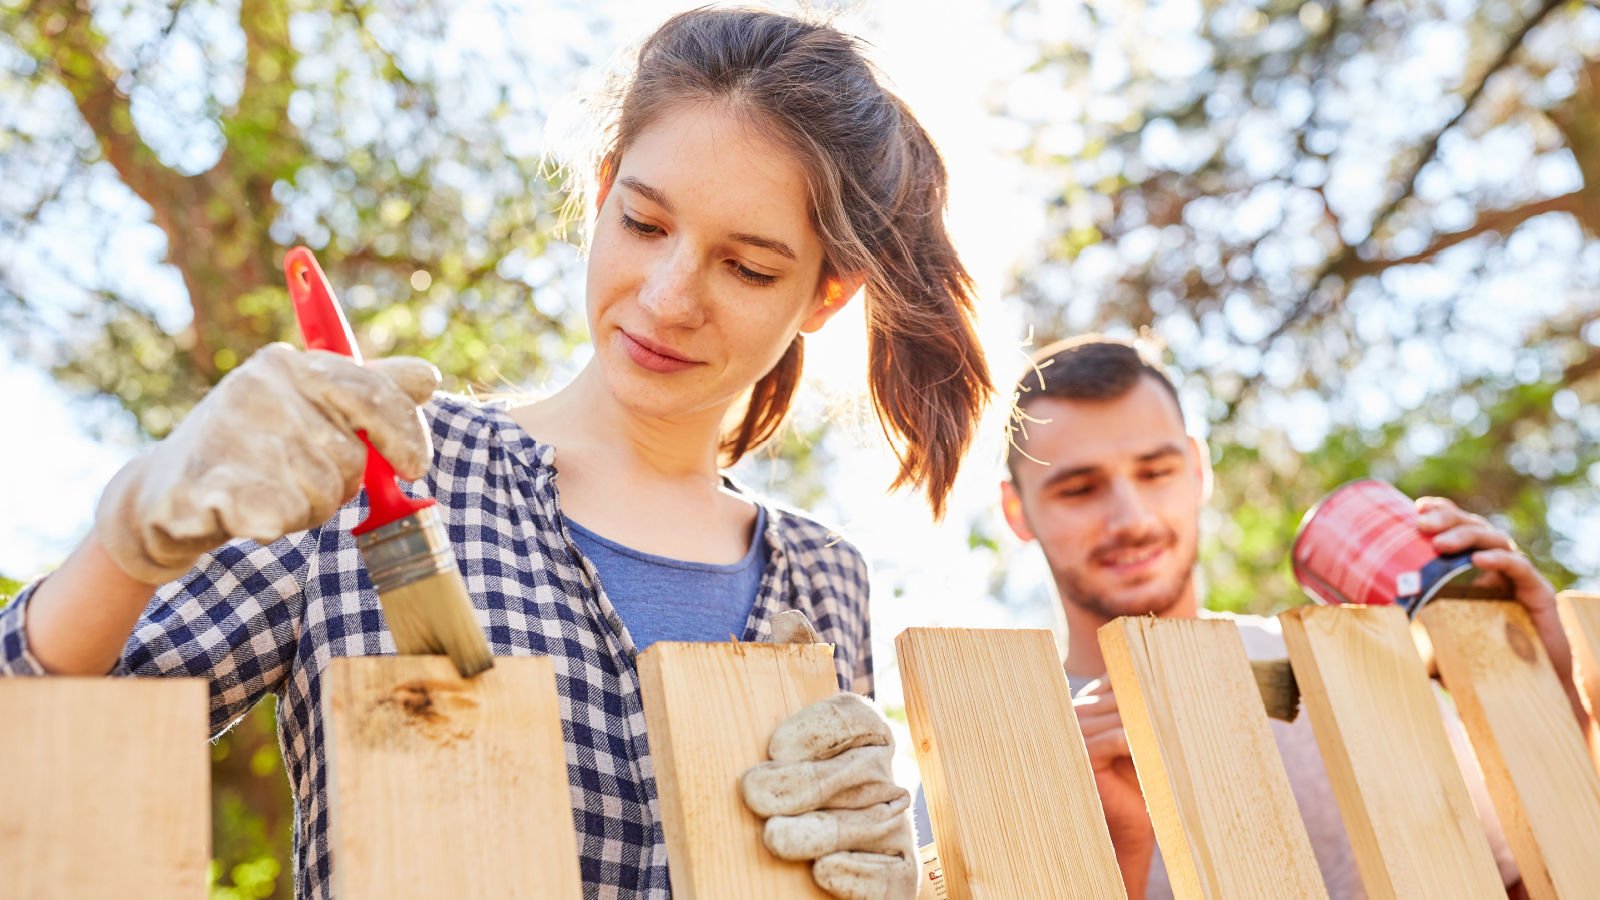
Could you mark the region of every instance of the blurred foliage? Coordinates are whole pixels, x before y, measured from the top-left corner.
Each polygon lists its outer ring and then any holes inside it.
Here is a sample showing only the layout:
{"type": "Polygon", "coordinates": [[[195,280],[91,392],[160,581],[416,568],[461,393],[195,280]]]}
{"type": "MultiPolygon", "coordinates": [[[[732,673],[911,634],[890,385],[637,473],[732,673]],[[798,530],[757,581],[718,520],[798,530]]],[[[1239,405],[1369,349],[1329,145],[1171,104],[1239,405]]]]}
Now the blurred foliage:
{"type": "Polygon", "coordinates": [[[0,330],[21,358],[46,365],[64,385],[116,398],[152,437],[164,435],[208,386],[268,340],[295,340],[280,268],[284,249],[303,242],[315,249],[369,355],[419,354],[433,361],[460,386],[504,388],[551,359],[564,359],[581,337],[582,316],[565,314],[572,299],[555,285],[575,267],[575,248],[550,240],[560,226],[561,195],[531,140],[545,129],[544,103],[538,85],[587,62],[573,50],[553,54],[551,71],[534,71],[513,56],[481,54],[473,29],[513,35],[528,27],[497,6],[463,18],[452,3],[333,3],[244,0],[235,4],[5,0],[0,3],[0,81],[9,105],[0,116],[0,178],[8,185],[0,210],[0,330]],[[126,263],[152,249],[165,261],[162,284],[129,279],[126,263]],[[173,295],[188,297],[185,310],[162,305],[173,295]],[[129,227],[147,218],[159,231],[129,227]]]}
{"type": "Polygon", "coordinates": [[[24,587],[25,583],[0,574],[0,607],[7,605],[24,587]]]}
{"type": "MultiPolygon", "coordinates": [[[[0,0],[0,282],[0,336],[21,359],[41,365],[86,397],[114,398],[116,422],[130,415],[147,437],[163,436],[207,389],[264,342],[295,339],[280,266],[285,249],[304,242],[317,252],[369,356],[403,353],[425,356],[447,374],[446,387],[500,390],[568,358],[582,337],[581,301],[562,285],[578,267],[575,247],[556,241],[564,197],[539,147],[551,94],[570,94],[567,75],[591,64],[571,34],[603,34],[585,3],[544,2],[537,15],[491,2],[468,10],[454,3],[287,0],[216,2],[0,0]]],[[[276,743],[272,704],[263,704],[214,745],[214,898],[288,897],[291,806],[276,743]]]]}
{"type": "Polygon", "coordinates": [[[1507,526],[1558,586],[1600,574],[1600,548],[1581,542],[1600,504],[1600,103],[1600,8],[1584,3],[1441,0],[1365,3],[1324,0],[1052,4],[1028,0],[1010,5],[1006,22],[1014,37],[1037,48],[1038,64],[1000,92],[1004,114],[1027,127],[1025,156],[1052,191],[1048,236],[1017,281],[1041,340],[1094,329],[1144,336],[1163,345],[1184,383],[1185,408],[1209,434],[1218,480],[1202,550],[1210,606],[1263,613],[1298,601],[1286,557],[1299,518],[1321,495],[1346,480],[1369,475],[1391,480],[1412,495],[1442,494],[1507,526]]]}

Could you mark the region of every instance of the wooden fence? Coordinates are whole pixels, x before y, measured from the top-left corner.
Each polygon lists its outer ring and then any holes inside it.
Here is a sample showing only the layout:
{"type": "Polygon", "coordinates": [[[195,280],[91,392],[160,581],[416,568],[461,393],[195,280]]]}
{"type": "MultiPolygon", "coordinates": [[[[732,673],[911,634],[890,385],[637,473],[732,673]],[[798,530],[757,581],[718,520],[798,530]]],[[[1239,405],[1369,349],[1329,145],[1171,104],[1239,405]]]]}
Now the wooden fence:
{"type": "MultiPolygon", "coordinates": [[[[545,658],[502,659],[483,677],[462,681],[442,657],[336,659],[326,678],[332,839],[339,898],[471,896],[565,898],[581,896],[554,673],[545,658]]],[[[205,687],[199,680],[0,679],[0,779],[0,897],[205,897],[210,829],[205,687]]],[[[943,887],[950,898],[1104,898],[1124,891],[1053,639],[1044,631],[908,629],[897,640],[907,711],[943,869],[943,887]]],[[[1099,635],[1173,890],[1182,898],[1326,897],[1237,629],[1225,620],[1123,619],[1099,635]]],[[[1412,627],[1397,608],[1305,607],[1281,615],[1285,641],[1369,897],[1504,897],[1504,890],[1451,749],[1412,627]]],[[[761,847],[759,822],[737,799],[737,775],[764,756],[766,736],[783,717],[835,690],[829,647],[661,643],[640,656],[642,688],[677,898],[821,898],[803,864],[777,861],[761,847]]],[[[1511,602],[1436,601],[1418,617],[1470,739],[1530,897],[1600,897],[1600,740],[1581,732],[1525,611],[1511,602]]],[[[1566,593],[1559,603],[1590,708],[1600,708],[1600,595],[1566,593]]]]}

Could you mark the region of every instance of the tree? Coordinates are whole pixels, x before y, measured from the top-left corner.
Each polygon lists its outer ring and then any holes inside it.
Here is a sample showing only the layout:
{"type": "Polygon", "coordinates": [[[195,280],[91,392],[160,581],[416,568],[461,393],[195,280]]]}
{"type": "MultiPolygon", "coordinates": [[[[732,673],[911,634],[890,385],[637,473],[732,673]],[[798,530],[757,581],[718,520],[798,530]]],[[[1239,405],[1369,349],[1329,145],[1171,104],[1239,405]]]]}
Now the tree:
{"type": "MultiPolygon", "coordinates": [[[[591,46],[607,46],[607,29],[579,4],[545,3],[536,19],[500,5],[262,0],[195,2],[0,0],[0,300],[0,333],[19,357],[45,366],[88,398],[110,398],[106,421],[133,420],[145,435],[161,437],[209,387],[265,342],[293,338],[280,264],[286,248],[302,242],[316,249],[369,355],[408,353],[427,357],[453,377],[448,386],[502,388],[566,359],[581,335],[581,317],[566,314],[576,292],[562,289],[577,257],[573,246],[556,241],[566,197],[543,154],[549,95],[567,93],[591,46]]],[[[268,703],[214,746],[216,897],[286,896],[290,811],[268,703]]]]}
{"type": "Polygon", "coordinates": [[[317,251],[369,352],[423,354],[466,384],[501,386],[565,355],[577,337],[558,284],[575,254],[554,241],[564,199],[543,161],[543,91],[585,60],[574,51],[544,70],[472,48],[462,30],[491,27],[512,35],[528,25],[498,7],[458,16],[449,5],[301,4],[264,0],[228,4],[92,4],[62,0],[12,1],[0,7],[8,109],[3,120],[8,197],[0,206],[0,231],[9,249],[0,256],[0,315],[16,351],[51,368],[63,383],[116,398],[153,437],[163,435],[208,386],[265,342],[292,337],[280,266],[285,248],[304,242],[317,251]],[[185,298],[187,309],[169,309],[173,295],[185,298]]]}
{"type": "Polygon", "coordinates": [[[1264,611],[1295,600],[1286,554],[1300,515],[1322,494],[1344,480],[1372,473],[1413,494],[1439,493],[1500,518],[1559,585],[1600,574],[1600,555],[1577,539],[1600,488],[1600,294],[1596,290],[1600,240],[1600,8],[1574,2],[1268,2],[1165,3],[1156,8],[1018,3],[1008,12],[1011,31],[1039,48],[1039,64],[1005,94],[1007,113],[1030,127],[1026,157],[1055,183],[1050,236],[1017,279],[1043,338],[1095,328],[1140,332],[1165,342],[1186,382],[1186,405],[1209,425],[1219,492],[1205,555],[1213,606],[1264,611]]]}

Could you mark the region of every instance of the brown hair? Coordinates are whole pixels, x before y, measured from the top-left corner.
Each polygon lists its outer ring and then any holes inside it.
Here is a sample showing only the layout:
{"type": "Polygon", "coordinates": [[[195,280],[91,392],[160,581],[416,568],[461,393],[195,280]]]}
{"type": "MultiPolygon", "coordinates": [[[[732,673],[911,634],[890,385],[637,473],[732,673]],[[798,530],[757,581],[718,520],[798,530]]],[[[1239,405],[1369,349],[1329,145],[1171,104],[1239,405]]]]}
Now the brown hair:
{"type": "MultiPolygon", "coordinates": [[[[909,484],[923,488],[936,517],[943,512],[944,502],[993,384],[973,327],[973,284],[945,230],[946,172],[939,153],[904,103],[881,85],[856,40],[832,27],[759,10],[703,8],[673,16],[644,43],[604,133],[597,170],[605,181],[634,139],[659,116],[684,102],[719,101],[791,151],[808,176],[813,227],[825,247],[824,276],[864,276],[870,387],[874,410],[901,463],[893,487],[909,484]]],[[[777,364],[753,386],[742,422],[722,439],[723,461],[729,465],[774,435],[785,418],[803,366],[803,340],[798,335],[777,364]]]]}
{"type": "MultiPolygon", "coordinates": [[[[1025,410],[1030,403],[1042,398],[1084,401],[1108,401],[1126,396],[1145,376],[1155,379],[1177,404],[1181,421],[1182,409],[1175,384],[1163,370],[1139,345],[1100,334],[1087,334],[1050,344],[1032,355],[1029,369],[1016,384],[1012,430],[1025,430],[1025,410]]],[[[1014,481],[1016,477],[1017,457],[1023,453],[1014,438],[1009,444],[1005,461],[1014,481]]]]}

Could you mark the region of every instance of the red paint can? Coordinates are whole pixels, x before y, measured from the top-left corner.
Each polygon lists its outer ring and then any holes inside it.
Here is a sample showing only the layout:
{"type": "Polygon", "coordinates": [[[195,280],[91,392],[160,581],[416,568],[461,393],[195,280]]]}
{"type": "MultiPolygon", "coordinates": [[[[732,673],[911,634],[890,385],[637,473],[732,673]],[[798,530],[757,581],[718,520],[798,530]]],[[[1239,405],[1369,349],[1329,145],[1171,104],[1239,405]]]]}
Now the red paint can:
{"type": "Polygon", "coordinates": [[[1411,617],[1453,580],[1473,569],[1470,552],[1441,556],[1419,529],[1415,502],[1390,484],[1375,480],[1360,480],[1339,487],[1310,510],[1300,524],[1292,552],[1294,578],[1313,599],[1326,604],[1401,605],[1411,617]]]}

